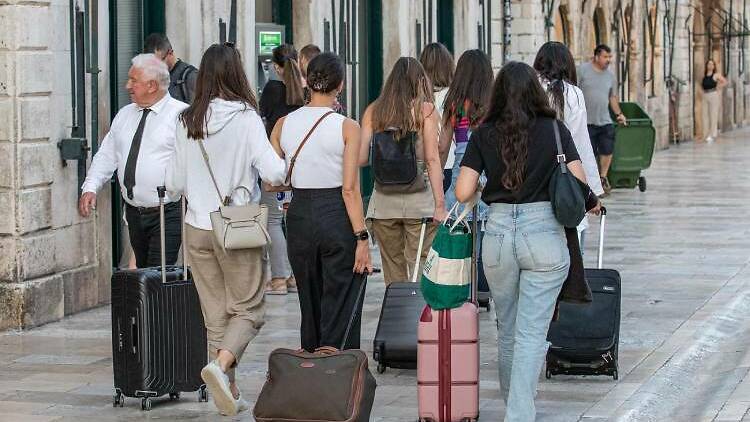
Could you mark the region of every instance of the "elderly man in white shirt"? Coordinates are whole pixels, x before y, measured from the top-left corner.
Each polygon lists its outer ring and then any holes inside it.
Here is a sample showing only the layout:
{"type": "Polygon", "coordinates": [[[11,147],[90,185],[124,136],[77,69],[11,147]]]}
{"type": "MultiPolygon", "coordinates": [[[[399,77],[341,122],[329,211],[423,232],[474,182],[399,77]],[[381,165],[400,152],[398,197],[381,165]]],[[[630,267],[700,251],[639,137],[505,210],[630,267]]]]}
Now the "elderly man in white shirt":
{"type": "MultiPolygon", "coordinates": [[[[103,185],[108,182],[116,170],[125,203],[129,234],[138,268],[161,265],[160,229],[157,187],[164,184],[167,165],[174,151],[177,117],[188,105],[171,97],[168,92],[170,77],[166,64],[152,54],[141,54],[133,58],[126,87],[133,102],[118,112],[92,163],[82,189],[83,193],[79,202],[79,213],[87,218],[96,205],[96,194],[103,185]]],[[[181,240],[181,221],[179,197],[165,197],[165,223],[166,243],[165,252],[167,264],[172,264],[176,261],[181,240]]]]}

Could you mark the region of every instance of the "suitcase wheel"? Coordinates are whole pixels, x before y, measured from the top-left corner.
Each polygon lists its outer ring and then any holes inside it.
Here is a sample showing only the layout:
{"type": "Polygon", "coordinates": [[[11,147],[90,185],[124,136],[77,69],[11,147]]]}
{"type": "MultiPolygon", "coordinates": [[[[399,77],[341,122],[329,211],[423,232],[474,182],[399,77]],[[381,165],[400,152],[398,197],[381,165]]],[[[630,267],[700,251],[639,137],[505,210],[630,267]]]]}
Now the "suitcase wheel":
{"type": "Polygon", "coordinates": [[[619,375],[617,370],[614,370],[613,375],[612,375],[614,380],[618,380],[619,379],[619,375]]]}
{"type": "Polygon", "coordinates": [[[379,363],[378,362],[377,371],[379,374],[383,374],[386,370],[386,365],[383,363],[379,363]]]}
{"type": "Polygon", "coordinates": [[[180,392],[172,392],[174,393],[170,393],[169,396],[170,400],[175,401],[180,399],[180,392]]]}
{"type": "Polygon", "coordinates": [[[202,385],[198,391],[198,398],[199,402],[208,402],[208,393],[205,385],[202,385]]]}
{"type": "Polygon", "coordinates": [[[152,407],[152,403],[150,398],[146,397],[144,398],[142,398],[141,405],[142,410],[145,411],[150,411],[152,407]]]}
{"type": "Polygon", "coordinates": [[[123,407],[124,405],[125,398],[121,391],[118,389],[113,396],[113,407],[123,407]]]}
{"type": "Polygon", "coordinates": [[[552,375],[552,373],[548,368],[545,372],[545,375],[546,379],[551,379],[552,375]]]}

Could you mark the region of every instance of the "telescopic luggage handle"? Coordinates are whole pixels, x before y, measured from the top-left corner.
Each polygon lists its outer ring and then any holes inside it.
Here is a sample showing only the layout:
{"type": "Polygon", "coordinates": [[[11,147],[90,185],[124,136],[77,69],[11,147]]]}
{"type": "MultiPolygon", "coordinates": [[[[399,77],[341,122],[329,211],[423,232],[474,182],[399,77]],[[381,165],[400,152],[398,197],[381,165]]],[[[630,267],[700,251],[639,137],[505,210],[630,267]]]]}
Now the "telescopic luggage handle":
{"type": "Polygon", "coordinates": [[[478,249],[479,251],[478,243],[479,239],[478,220],[478,203],[475,201],[472,211],[472,249],[470,275],[470,299],[472,303],[477,304],[478,302],[478,267],[477,269],[478,261],[478,249]]]}
{"type": "MultiPolygon", "coordinates": [[[[160,229],[160,250],[162,284],[167,284],[166,275],[166,250],[165,217],[164,203],[166,192],[166,186],[158,186],[157,191],[159,199],[160,229]]],[[[183,194],[181,201],[181,231],[183,255],[183,270],[182,281],[187,280],[187,254],[185,242],[185,224],[184,220],[185,212],[185,199],[183,194]]]]}
{"type": "Polygon", "coordinates": [[[411,282],[416,283],[418,278],[419,268],[421,261],[421,255],[424,244],[424,240],[426,231],[426,225],[434,220],[428,216],[427,218],[421,218],[421,225],[420,234],[416,256],[414,269],[411,276],[411,282]]]}
{"type": "Polygon", "coordinates": [[[600,229],[599,234],[598,257],[598,261],[597,268],[602,270],[603,266],[604,242],[605,234],[605,230],[607,210],[603,205],[600,212],[600,229]]]}

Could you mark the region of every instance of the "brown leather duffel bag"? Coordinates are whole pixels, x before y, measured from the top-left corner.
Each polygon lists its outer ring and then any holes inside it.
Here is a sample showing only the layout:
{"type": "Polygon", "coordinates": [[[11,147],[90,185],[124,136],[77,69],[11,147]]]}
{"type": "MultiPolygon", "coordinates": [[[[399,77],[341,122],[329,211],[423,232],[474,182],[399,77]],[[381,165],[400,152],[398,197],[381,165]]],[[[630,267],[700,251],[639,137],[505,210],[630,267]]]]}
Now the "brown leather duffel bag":
{"type": "MultiPolygon", "coordinates": [[[[276,349],[269,356],[267,379],[256,402],[253,413],[257,422],[368,422],[374,399],[376,387],[376,382],[369,369],[367,356],[362,350],[341,350],[331,347],[320,347],[313,354],[303,350],[276,349]]],[[[366,275],[361,280],[358,295],[341,345],[341,349],[345,346],[365,293],[366,275]]]]}
{"type": "Polygon", "coordinates": [[[348,350],[340,351],[331,347],[323,347],[312,353],[287,349],[276,349],[270,354],[267,380],[261,391],[254,409],[254,416],[258,422],[368,422],[375,394],[376,382],[368,367],[368,360],[366,354],[360,350],[348,350]]]}

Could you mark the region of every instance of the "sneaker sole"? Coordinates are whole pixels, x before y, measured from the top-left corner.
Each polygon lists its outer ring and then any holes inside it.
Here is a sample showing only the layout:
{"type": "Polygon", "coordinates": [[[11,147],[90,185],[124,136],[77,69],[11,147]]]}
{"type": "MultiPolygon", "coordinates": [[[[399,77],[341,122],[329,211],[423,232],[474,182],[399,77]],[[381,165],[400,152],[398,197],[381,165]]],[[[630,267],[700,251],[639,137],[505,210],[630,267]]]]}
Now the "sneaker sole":
{"type": "Polygon", "coordinates": [[[267,295],[285,295],[289,292],[287,291],[280,291],[270,290],[266,290],[265,293],[267,295]]]}
{"type": "Polygon", "coordinates": [[[204,367],[201,371],[201,377],[205,383],[210,392],[214,402],[221,414],[228,416],[235,416],[237,413],[237,407],[230,391],[226,390],[225,389],[221,380],[214,372],[204,367]]]}

